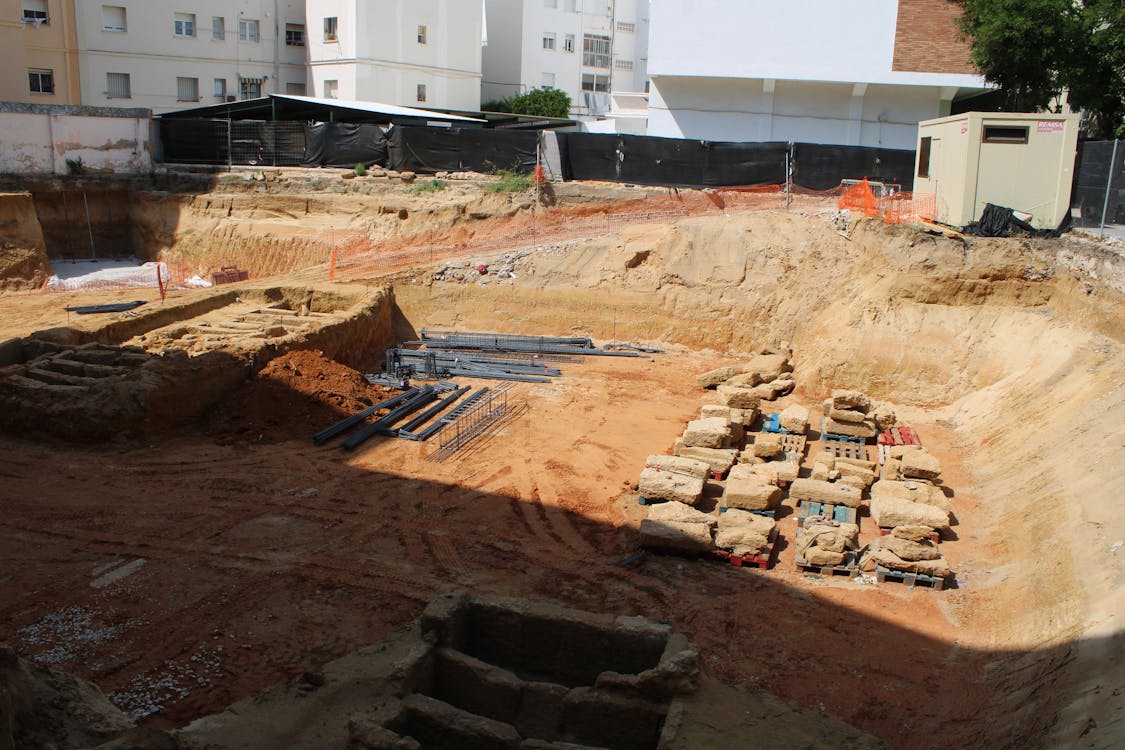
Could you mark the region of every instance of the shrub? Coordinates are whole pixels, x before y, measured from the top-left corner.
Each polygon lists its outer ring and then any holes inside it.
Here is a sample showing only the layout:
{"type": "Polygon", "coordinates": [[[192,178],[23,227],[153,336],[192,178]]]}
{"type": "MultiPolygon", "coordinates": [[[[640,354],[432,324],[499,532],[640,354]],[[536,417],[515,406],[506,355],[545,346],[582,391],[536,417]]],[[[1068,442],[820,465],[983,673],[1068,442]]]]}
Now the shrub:
{"type": "Polygon", "coordinates": [[[447,187],[447,183],[441,180],[435,179],[428,182],[416,184],[412,189],[413,194],[420,194],[428,192],[437,192],[443,190],[447,187]]]}
{"type": "Polygon", "coordinates": [[[356,176],[361,177],[366,175],[366,168],[364,163],[360,162],[355,165],[354,170],[356,176]]]}

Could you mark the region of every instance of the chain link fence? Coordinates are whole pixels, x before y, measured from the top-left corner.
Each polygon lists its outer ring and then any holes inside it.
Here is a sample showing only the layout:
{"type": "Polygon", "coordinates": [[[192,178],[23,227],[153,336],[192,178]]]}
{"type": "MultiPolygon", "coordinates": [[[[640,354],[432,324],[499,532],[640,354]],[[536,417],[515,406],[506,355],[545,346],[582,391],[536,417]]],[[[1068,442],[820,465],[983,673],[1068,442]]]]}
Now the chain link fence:
{"type": "Polygon", "coordinates": [[[1071,210],[1074,227],[1094,231],[1101,236],[1110,236],[1125,239],[1125,140],[1108,141],[1087,141],[1080,144],[1077,172],[1071,198],[1071,210]]]}

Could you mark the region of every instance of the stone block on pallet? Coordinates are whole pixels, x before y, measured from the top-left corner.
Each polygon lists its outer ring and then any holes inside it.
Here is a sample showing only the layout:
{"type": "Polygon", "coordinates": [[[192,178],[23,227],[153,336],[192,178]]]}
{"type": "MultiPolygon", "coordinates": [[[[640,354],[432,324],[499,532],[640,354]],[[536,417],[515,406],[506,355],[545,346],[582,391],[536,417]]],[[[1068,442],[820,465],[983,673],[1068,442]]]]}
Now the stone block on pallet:
{"type": "Polygon", "coordinates": [[[827,433],[851,437],[864,438],[870,438],[876,435],[875,427],[873,422],[868,421],[858,424],[840,422],[829,417],[825,420],[824,429],[827,433]]]}
{"type": "Polygon", "coordinates": [[[846,389],[833,389],[831,400],[834,408],[855,410],[866,413],[871,411],[872,405],[871,400],[864,394],[857,391],[846,389]]]}
{"type": "Polygon", "coordinates": [[[757,477],[728,479],[722,497],[722,504],[729,508],[737,508],[749,510],[765,510],[777,507],[781,498],[781,490],[777,486],[769,484],[757,477]]]}
{"type": "Polygon", "coordinates": [[[731,438],[731,427],[729,418],[707,418],[694,420],[689,422],[683,434],[684,445],[690,447],[719,448],[726,448],[730,446],[731,438]]]}
{"type": "Polygon", "coordinates": [[[641,546],[652,549],[694,553],[704,553],[713,548],[711,529],[706,524],[694,523],[681,523],[665,521],[655,521],[645,518],[640,524],[640,540],[641,546]]]}
{"type": "Polygon", "coordinates": [[[790,485],[789,496],[795,500],[824,503],[834,505],[843,505],[854,508],[858,507],[861,503],[861,491],[851,486],[810,479],[797,479],[790,485]]]}
{"type": "Polygon", "coordinates": [[[810,414],[808,409],[799,405],[791,405],[779,413],[779,424],[782,429],[794,434],[805,434],[808,427],[810,414]]]}
{"type": "Polygon", "coordinates": [[[655,454],[647,457],[646,462],[646,467],[683,474],[701,479],[705,479],[710,471],[709,466],[703,461],[688,457],[655,454]]]}
{"type": "Polygon", "coordinates": [[[702,494],[704,485],[704,479],[686,475],[675,472],[663,471],[653,468],[645,468],[641,473],[637,492],[646,499],[657,500],[677,501],[689,504],[696,502],[702,494]]]}

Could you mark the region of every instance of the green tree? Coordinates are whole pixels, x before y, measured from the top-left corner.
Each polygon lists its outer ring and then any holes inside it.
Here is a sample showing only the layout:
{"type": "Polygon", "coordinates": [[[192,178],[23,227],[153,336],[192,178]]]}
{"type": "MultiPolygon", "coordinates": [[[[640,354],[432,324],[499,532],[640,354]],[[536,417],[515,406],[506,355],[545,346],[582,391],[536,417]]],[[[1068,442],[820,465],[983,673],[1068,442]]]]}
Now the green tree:
{"type": "Polygon", "coordinates": [[[1125,122],[1125,4],[1120,0],[955,0],[965,9],[960,23],[964,37],[970,42],[973,60],[987,80],[1000,88],[1005,108],[1011,111],[1025,111],[1045,108],[1066,89],[1071,107],[1088,112],[1087,128],[1092,136],[1109,136],[1125,122]]]}
{"type": "Polygon", "coordinates": [[[569,114],[571,103],[570,97],[566,92],[552,88],[540,89],[536,88],[523,94],[504,99],[486,102],[481,106],[484,111],[504,112],[544,117],[567,118],[569,114]]]}

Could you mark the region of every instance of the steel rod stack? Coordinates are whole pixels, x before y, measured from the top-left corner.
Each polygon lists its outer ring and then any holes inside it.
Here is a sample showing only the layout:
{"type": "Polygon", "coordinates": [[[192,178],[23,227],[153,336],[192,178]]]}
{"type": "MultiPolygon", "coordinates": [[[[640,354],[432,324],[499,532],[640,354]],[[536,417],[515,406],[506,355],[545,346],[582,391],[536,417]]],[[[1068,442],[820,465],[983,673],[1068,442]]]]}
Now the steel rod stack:
{"type": "Polygon", "coordinates": [[[551,377],[558,377],[563,373],[559,369],[521,359],[499,359],[495,357],[479,357],[471,352],[453,352],[429,350],[404,349],[400,347],[387,350],[386,359],[391,373],[409,373],[430,378],[456,376],[538,383],[547,383],[551,377]]]}
{"type": "Polygon", "coordinates": [[[532,336],[478,332],[457,332],[423,329],[420,334],[423,342],[429,347],[444,349],[469,349],[549,354],[601,356],[640,357],[641,353],[630,351],[608,351],[596,348],[590,338],[576,337],[560,337],[532,336]]]}

